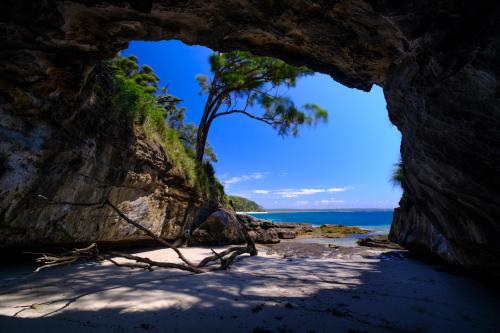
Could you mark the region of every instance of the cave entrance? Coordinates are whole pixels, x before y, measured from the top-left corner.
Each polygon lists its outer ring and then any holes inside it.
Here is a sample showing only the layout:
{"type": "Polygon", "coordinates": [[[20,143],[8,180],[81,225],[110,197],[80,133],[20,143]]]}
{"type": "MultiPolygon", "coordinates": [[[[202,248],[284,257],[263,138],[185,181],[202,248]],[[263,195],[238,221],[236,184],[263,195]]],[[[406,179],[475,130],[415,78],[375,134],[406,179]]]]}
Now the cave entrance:
{"type": "MultiPolygon", "coordinates": [[[[313,224],[336,223],[356,224],[356,218],[348,214],[354,210],[381,210],[361,217],[364,225],[387,231],[392,219],[392,209],[396,207],[401,196],[401,188],[391,181],[392,173],[399,159],[400,133],[389,121],[382,89],[375,85],[369,93],[345,87],[324,74],[316,73],[299,78],[295,87],[281,89],[280,93],[290,97],[295,104],[316,103],[329,111],[328,123],[301,129],[298,137],[280,137],[273,128],[264,123],[250,119],[244,115],[236,114],[217,119],[210,130],[208,140],[219,161],[213,164],[218,178],[224,186],[227,194],[252,200],[266,210],[340,210],[335,221],[331,221],[331,216],[325,215],[313,224]]],[[[185,123],[199,124],[208,95],[200,93],[200,87],[195,77],[200,74],[210,75],[209,55],[214,52],[207,47],[187,45],[177,40],[158,42],[131,42],[128,48],[120,53],[124,56],[136,56],[140,65],[149,65],[160,79],[158,86],[167,88],[168,92],[180,100],[178,106],[185,109],[185,123]]],[[[266,216],[279,220],[284,218],[292,222],[306,222],[307,217],[300,215],[266,216]]]]}

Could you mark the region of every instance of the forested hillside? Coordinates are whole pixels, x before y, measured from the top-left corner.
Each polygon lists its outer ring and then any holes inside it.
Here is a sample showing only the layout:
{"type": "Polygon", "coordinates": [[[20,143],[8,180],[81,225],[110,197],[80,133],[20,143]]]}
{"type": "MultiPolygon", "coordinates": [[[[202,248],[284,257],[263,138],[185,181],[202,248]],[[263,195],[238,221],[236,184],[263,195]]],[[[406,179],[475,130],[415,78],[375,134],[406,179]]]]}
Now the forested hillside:
{"type": "Polygon", "coordinates": [[[227,197],[226,201],[231,203],[234,209],[239,212],[251,212],[264,211],[264,208],[253,201],[245,198],[244,197],[234,196],[227,196],[227,197]]]}

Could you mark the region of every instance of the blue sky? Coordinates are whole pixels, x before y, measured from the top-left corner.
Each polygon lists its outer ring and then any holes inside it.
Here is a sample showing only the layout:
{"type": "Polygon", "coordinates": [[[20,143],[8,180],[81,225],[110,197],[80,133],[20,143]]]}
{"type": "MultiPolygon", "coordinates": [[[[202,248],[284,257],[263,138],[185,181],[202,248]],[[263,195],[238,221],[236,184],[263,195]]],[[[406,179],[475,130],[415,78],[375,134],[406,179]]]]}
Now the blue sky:
{"type": "MultiPolygon", "coordinates": [[[[254,200],[266,208],[325,208],[396,208],[402,191],[391,184],[389,180],[393,165],[399,159],[400,133],[389,121],[382,89],[376,86],[368,93],[344,87],[326,75],[316,74],[299,80],[296,87],[289,90],[288,94],[298,106],[310,102],[317,103],[329,111],[329,123],[309,128],[301,128],[299,137],[279,137],[271,127],[240,115],[231,115],[219,118],[212,125],[209,136],[209,141],[218,156],[219,162],[214,164],[217,175],[224,185],[227,193],[246,197],[254,200]]],[[[195,79],[196,74],[210,74],[208,60],[211,49],[199,46],[189,46],[177,41],[133,42],[121,54],[138,56],[140,63],[152,66],[161,79],[161,85],[169,84],[169,92],[184,100],[181,105],[187,107],[187,122],[199,122],[205,101],[205,96],[199,94],[200,90],[195,79]]]]}

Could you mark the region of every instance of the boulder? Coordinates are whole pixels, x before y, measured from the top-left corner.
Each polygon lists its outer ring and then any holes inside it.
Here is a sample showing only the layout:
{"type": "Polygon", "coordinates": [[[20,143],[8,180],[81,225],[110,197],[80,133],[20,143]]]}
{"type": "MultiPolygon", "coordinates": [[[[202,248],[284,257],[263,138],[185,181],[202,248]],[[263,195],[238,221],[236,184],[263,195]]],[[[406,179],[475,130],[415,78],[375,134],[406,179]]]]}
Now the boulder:
{"type": "Polygon", "coordinates": [[[296,232],[288,230],[283,230],[278,232],[278,237],[281,239],[294,239],[296,236],[297,235],[296,232]]]}
{"type": "Polygon", "coordinates": [[[267,220],[256,218],[250,215],[242,214],[237,214],[240,220],[248,229],[253,231],[256,236],[255,241],[262,244],[270,244],[279,243],[281,239],[295,239],[299,233],[312,232],[313,228],[312,225],[303,223],[292,223],[282,222],[278,223],[267,220]]]}
{"type": "Polygon", "coordinates": [[[275,244],[280,242],[280,239],[294,239],[298,234],[312,230],[312,226],[308,224],[298,223],[276,223],[268,220],[258,219],[252,216],[243,214],[238,214],[224,209],[220,209],[213,213],[200,225],[191,233],[190,244],[195,245],[216,245],[237,244],[245,242],[242,226],[245,226],[250,235],[256,243],[265,244],[275,244]]]}
{"type": "Polygon", "coordinates": [[[223,209],[219,209],[213,213],[200,225],[191,233],[190,244],[211,245],[220,245],[244,243],[245,239],[241,224],[234,213],[223,209]]]}
{"type": "Polygon", "coordinates": [[[254,230],[254,231],[256,235],[255,241],[256,243],[265,244],[275,244],[280,242],[279,236],[277,231],[274,229],[256,229],[258,230],[254,230]]]}

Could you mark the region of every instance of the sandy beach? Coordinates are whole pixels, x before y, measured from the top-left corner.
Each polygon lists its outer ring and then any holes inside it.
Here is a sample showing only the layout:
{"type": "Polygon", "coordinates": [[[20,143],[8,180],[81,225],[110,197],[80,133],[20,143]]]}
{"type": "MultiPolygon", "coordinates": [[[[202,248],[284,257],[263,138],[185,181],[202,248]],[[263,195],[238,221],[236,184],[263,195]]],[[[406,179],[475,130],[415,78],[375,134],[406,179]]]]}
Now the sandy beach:
{"type": "MultiPolygon", "coordinates": [[[[257,257],[241,256],[229,270],[198,275],[172,270],[158,269],[152,272],[136,271],[106,263],[80,263],[72,266],[50,269],[31,275],[31,265],[3,267],[0,276],[0,332],[318,332],[497,332],[500,328],[498,293],[472,278],[453,274],[443,267],[431,265],[409,257],[405,251],[384,250],[358,247],[333,250],[318,244],[300,244],[290,242],[283,243],[271,250],[261,246],[257,257]]],[[[137,253],[158,260],[177,260],[171,251],[161,249],[137,253]]],[[[196,261],[210,253],[210,248],[183,248],[184,254],[196,261]]]]}

